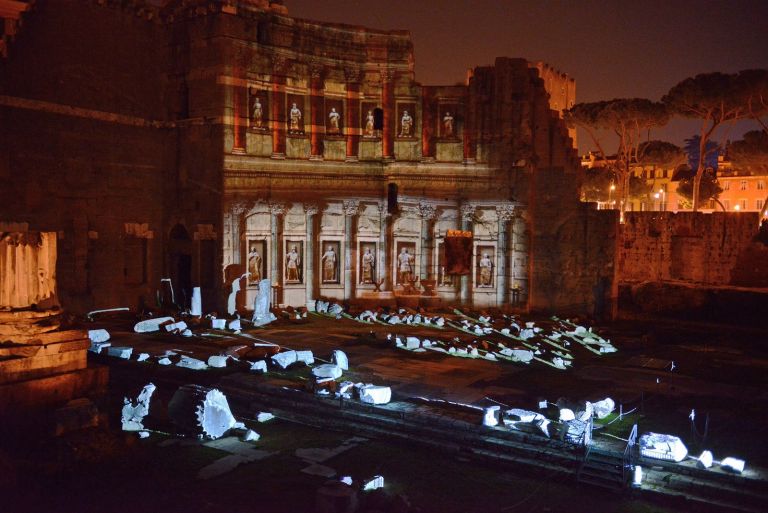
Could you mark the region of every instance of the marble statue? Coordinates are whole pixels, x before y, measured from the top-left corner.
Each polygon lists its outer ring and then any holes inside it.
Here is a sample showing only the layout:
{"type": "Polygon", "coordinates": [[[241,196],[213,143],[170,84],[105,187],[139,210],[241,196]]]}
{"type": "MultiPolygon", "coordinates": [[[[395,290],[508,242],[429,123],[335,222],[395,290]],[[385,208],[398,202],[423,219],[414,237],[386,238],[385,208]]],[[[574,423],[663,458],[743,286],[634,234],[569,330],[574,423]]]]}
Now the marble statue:
{"type": "Polygon", "coordinates": [[[297,251],[297,247],[293,246],[286,256],[286,282],[300,283],[299,269],[301,264],[300,257],[299,253],[297,251]]]}
{"type": "Polygon", "coordinates": [[[367,284],[372,284],[374,281],[375,256],[371,253],[370,248],[366,248],[364,253],[362,257],[362,283],[367,284]]]}
{"type": "Polygon", "coordinates": [[[337,281],[336,273],[337,265],[337,256],[332,246],[328,246],[326,251],[321,258],[322,264],[322,281],[325,283],[333,283],[337,281]]]}
{"type": "Polygon", "coordinates": [[[413,118],[409,114],[407,110],[405,110],[401,119],[401,130],[400,137],[412,137],[413,118]]]}
{"type": "Polygon", "coordinates": [[[271,312],[270,307],[272,290],[271,289],[271,281],[268,279],[264,279],[259,282],[258,288],[258,292],[254,300],[254,311],[252,319],[253,324],[258,326],[266,324],[276,319],[275,315],[271,312]]]}
{"type": "Polygon", "coordinates": [[[451,116],[450,112],[446,112],[443,121],[443,133],[444,137],[453,137],[454,133],[454,120],[453,116],[451,116]]]}
{"type": "Polygon", "coordinates": [[[262,277],[261,274],[262,265],[262,261],[261,257],[254,247],[252,247],[249,253],[248,258],[248,271],[250,274],[249,279],[249,283],[256,283],[260,281],[262,277]]]}
{"type": "Polygon", "coordinates": [[[492,287],[492,275],[493,263],[489,257],[487,253],[483,253],[478,265],[480,269],[480,280],[479,287],[492,287]]]}
{"type": "Polygon", "coordinates": [[[398,272],[400,279],[400,283],[405,284],[409,282],[412,277],[413,269],[413,263],[414,257],[409,253],[407,248],[402,248],[399,256],[398,254],[398,272]]]}
{"type": "Polygon", "coordinates": [[[329,120],[330,124],[329,133],[334,134],[338,134],[340,130],[340,125],[339,127],[340,119],[340,115],[335,108],[331,108],[331,112],[329,114],[329,120]]]}
{"type": "Polygon", "coordinates": [[[299,124],[302,118],[302,114],[296,103],[292,103],[292,107],[289,114],[290,118],[289,130],[292,131],[297,132],[301,131],[299,124]]]}
{"type": "Polygon", "coordinates": [[[256,128],[263,128],[263,108],[258,97],[256,97],[252,113],[253,126],[256,128]]]}
{"type": "Polygon", "coordinates": [[[366,121],[364,131],[364,135],[370,137],[374,136],[374,116],[371,110],[369,110],[366,116],[366,121]]]}

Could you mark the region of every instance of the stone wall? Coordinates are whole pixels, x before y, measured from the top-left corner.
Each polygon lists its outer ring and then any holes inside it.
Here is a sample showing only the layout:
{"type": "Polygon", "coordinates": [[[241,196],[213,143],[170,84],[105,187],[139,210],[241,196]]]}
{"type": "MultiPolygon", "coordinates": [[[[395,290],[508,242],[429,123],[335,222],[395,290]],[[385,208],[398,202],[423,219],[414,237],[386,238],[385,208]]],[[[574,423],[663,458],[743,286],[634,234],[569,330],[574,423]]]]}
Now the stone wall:
{"type": "Polygon", "coordinates": [[[622,226],[622,243],[619,256],[620,282],[668,281],[672,280],[711,285],[726,285],[731,283],[734,270],[741,256],[752,244],[757,231],[757,213],[715,213],[709,214],[686,212],[627,212],[625,216],[625,222],[622,226]]]}

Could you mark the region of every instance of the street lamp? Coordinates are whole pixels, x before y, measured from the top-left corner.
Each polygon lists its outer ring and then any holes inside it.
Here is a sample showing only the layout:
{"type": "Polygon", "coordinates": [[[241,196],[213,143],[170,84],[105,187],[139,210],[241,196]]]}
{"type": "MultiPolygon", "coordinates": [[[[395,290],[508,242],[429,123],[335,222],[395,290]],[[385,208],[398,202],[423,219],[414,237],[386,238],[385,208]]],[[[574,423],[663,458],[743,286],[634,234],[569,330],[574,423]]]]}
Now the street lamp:
{"type": "Polygon", "coordinates": [[[615,184],[611,183],[610,187],[609,188],[609,206],[610,204],[613,208],[614,202],[614,200],[612,200],[612,195],[616,188],[615,184]]]}
{"type": "Polygon", "coordinates": [[[740,211],[740,206],[741,205],[737,204],[734,206],[734,210],[736,211],[740,211]]]}

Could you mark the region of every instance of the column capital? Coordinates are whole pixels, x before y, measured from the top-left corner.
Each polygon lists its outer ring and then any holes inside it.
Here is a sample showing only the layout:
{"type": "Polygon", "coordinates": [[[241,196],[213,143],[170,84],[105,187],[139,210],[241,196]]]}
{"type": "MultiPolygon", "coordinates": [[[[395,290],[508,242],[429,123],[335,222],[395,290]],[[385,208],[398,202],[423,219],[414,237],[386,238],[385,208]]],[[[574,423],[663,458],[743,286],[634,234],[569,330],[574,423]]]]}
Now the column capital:
{"type": "Polygon", "coordinates": [[[230,211],[235,215],[239,216],[251,209],[251,202],[242,199],[238,199],[231,202],[230,211]]]}
{"type": "Polygon", "coordinates": [[[496,206],[496,212],[498,217],[500,221],[508,221],[517,216],[516,211],[518,207],[511,204],[504,204],[496,206]]]}
{"type": "Polygon", "coordinates": [[[342,208],[345,216],[356,216],[359,212],[359,208],[360,204],[359,200],[344,200],[342,204],[342,208]]]}
{"type": "Polygon", "coordinates": [[[274,202],[276,203],[270,203],[269,206],[270,213],[275,216],[280,216],[285,215],[287,209],[285,203],[274,202]]]}
{"type": "Polygon", "coordinates": [[[474,217],[477,206],[469,203],[461,204],[460,210],[461,218],[466,221],[473,221],[474,217]]]}
{"type": "Polygon", "coordinates": [[[377,204],[377,208],[381,217],[383,218],[386,217],[391,217],[392,215],[389,211],[387,202],[386,201],[377,204]]]}
{"type": "Polygon", "coordinates": [[[271,60],[273,71],[277,73],[283,73],[287,71],[290,67],[289,62],[286,56],[276,54],[271,56],[271,60]]]}
{"type": "Polygon", "coordinates": [[[312,80],[315,81],[321,80],[324,78],[326,70],[324,65],[322,65],[319,61],[315,60],[310,60],[308,63],[309,73],[312,80]]]}
{"type": "Polygon", "coordinates": [[[435,218],[437,211],[436,206],[431,204],[427,202],[421,201],[418,205],[417,209],[420,216],[425,220],[431,220],[435,218]]]}
{"type": "Polygon", "coordinates": [[[395,76],[396,72],[394,69],[390,68],[384,68],[380,70],[381,77],[383,82],[389,82],[393,80],[395,76]]]}
{"type": "Polygon", "coordinates": [[[358,83],[362,74],[362,70],[359,68],[349,66],[351,67],[345,67],[343,71],[344,73],[345,79],[347,83],[358,83]]]}
{"type": "Polygon", "coordinates": [[[305,203],[303,207],[307,216],[311,216],[315,215],[319,212],[319,208],[317,205],[313,204],[305,203]]]}

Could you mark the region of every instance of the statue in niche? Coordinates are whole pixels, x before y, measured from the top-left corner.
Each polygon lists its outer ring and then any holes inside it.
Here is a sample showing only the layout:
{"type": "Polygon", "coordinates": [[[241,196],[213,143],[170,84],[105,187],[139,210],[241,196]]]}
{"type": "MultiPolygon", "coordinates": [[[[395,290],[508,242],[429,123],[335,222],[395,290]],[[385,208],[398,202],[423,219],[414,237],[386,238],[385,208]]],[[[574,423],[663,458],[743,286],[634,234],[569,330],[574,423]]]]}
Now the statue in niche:
{"type": "Polygon", "coordinates": [[[483,253],[482,257],[479,262],[478,265],[480,269],[480,280],[479,287],[492,287],[492,276],[493,262],[489,257],[488,253],[483,253]]]}
{"type": "Polygon", "coordinates": [[[321,259],[322,265],[322,281],[325,283],[335,283],[337,280],[336,274],[337,264],[336,266],[337,256],[332,246],[327,246],[327,250],[323,255],[321,259]]]}
{"type": "Polygon", "coordinates": [[[364,136],[370,137],[374,137],[374,128],[375,124],[374,121],[375,119],[372,111],[368,110],[366,117],[364,132],[364,136]]]}
{"type": "Polygon", "coordinates": [[[253,127],[259,129],[263,128],[263,107],[258,97],[256,97],[255,102],[253,106],[252,115],[253,127]]]}
{"type": "Polygon", "coordinates": [[[453,116],[451,116],[450,112],[446,112],[443,121],[443,133],[444,137],[454,137],[454,120],[453,116]]]}
{"type": "Polygon", "coordinates": [[[398,266],[399,282],[402,284],[407,284],[410,282],[413,272],[413,263],[414,257],[409,253],[407,248],[402,248],[399,256],[398,254],[398,266]]]}
{"type": "Polygon", "coordinates": [[[289,113],[289,131],[294,132],[300,132],[301,129],[299,124],[301,120],[302,114],[296,103],[292,103],[292,107],[289,113]]]}
{"type": "Polygon", "coordinates": [[[412,137],[413,118],[409,114],[407,110],[403,110],[403,115],[401,119],[401,130],[400,137],[412,137]]]}
{"type": "Polygon", "coordinates": [[[300,281],[299,271],[301,263],[299,254],[296,246],[292,246],[291,250],[287,253],[286,258],[286,282],[299,283],[300,281]]]}
{"type": "Polygon", "coordinates": [[[374,281],[375,256],[371,253],[370,248],[365,248],[365,251],[362,257],[362,280],[361,280],[363,284],[372,284],[374,281]]]}
{"type": "Polygon", "coordinates": [[[257,250],[255,246],[252,246],[249,253],[248,258],[248,273],[250,273],[249,279],[249,283],[258,283],[262,278],[261,273],[262,263],[262,259],[257,250]]]}
{"type": "Polygon", "coordinates": [[[330,124],[329,133],[334,134],[338,134],[340,131],[340,115],[333,106],[329,115],[329,122],[330,124]]]}

